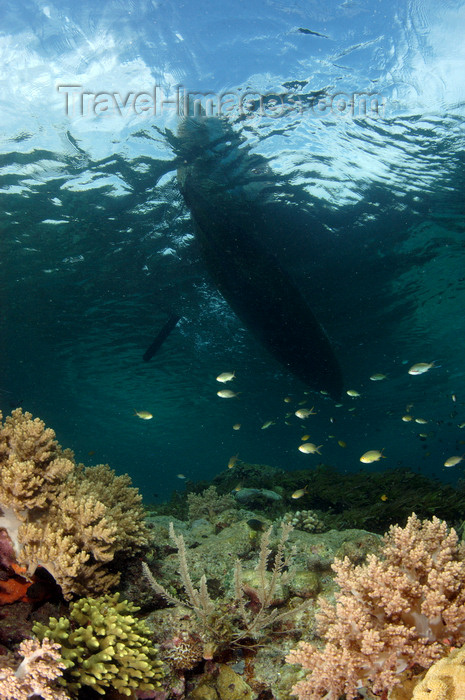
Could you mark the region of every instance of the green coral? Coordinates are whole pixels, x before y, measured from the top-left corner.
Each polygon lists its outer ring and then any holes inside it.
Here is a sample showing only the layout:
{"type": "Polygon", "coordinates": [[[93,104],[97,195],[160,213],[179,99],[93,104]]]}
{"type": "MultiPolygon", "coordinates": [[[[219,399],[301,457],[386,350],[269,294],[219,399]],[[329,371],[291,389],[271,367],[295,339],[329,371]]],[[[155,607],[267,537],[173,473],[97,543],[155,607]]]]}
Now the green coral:
{"type": "Polygon", "coordinates": [[[150,631],[145,622],[132,615],[140,609],[134,604],[125,600],[119,601],[119,593],[94,599],[83,598],[70,605],[70,618],[49,618],[48,626],[41,623],[34,623],[33,633],[41,640],[47,638],[61,645],[61,655],[66,667],[63,678],[63,683],[71,693],[76,694],[81,686],[89,686],[103,696],[109,687],[115,689],[120,693],[129,696],[135,690],[152,690],[160,685],[159,679],[163,676],[162,662],[156,658],[157,652],[150,640],[150,631]]]}

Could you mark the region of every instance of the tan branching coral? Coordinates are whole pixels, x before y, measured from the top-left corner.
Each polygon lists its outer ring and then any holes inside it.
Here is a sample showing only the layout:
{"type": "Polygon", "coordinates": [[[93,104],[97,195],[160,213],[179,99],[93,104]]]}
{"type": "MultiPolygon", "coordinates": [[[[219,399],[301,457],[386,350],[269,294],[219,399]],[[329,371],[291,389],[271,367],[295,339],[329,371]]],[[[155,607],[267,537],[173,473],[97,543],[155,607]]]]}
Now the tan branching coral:
{"type": "Polygon", "coordinates": [[[465,558],[463,546],[459,544],[456,532],[439,519],[420,521],[413,513],[405,528],[393,525],[384,539],[383,558],[370,554],[365,565],[353,566],[348,559],[336,560],[333,565],[339,587],[334,605],[322,598],[318,619],[319,633],[326,643],[323,652],[308,642],[301,642],[286,659],[293,663],[299,663],[311,672],[307,679],[297,683],[292,690],[301,700],[336,700],[344,693],[349,700],[356,697],[360,688],[367,687],[377,693],[384,693],[399,683],[401,671],[416,665],[427,668],[445,653],[443,639],[447,638],[453,645],[465,641],[465,558]]]}
{"type": "Polygon", "coordinates": [[[128,475],[117,476],[106,464],[87,468],[75,464],[70,450],[62,450],[55,439],[55,433],[40,420],[17,409],[0,426],[0,528],[5,528],[10,536],[19,561],[31,575],[39,564],[47,569],[54,577],[68,599],[73,595],[98,595],[107,591],[119,581],[119,573],[110,570],[109,566],[117,554],[145,544],[147,540],[141,497],[136,488],[130,487],[131,481],[128,475]]]}
{"type": "Polygon", "coordinates": [[[18,651],[24,658],[16,670],[9,668],[0,668],[0,700],[28,700],[33,697],[41,698],[45,700],[69,700],[69,695],[58,685],[58,681],[62,676],[65,665],[61,659],[60,646],[45,639],[41,642],[29,639],[22,642],[18,651]]]}
{"type": "Polygon", "coordinates": [[[214,524],[219,515],[223,515],[225,511],[236,510],[236,504],[234,498],[229,494],[218,495],[215,485],[212,485],[199,494],[193,493],[189,493],[187,497],[188,505],[188,516],[190,521],[200,518],[205,518],[214,524]]]}

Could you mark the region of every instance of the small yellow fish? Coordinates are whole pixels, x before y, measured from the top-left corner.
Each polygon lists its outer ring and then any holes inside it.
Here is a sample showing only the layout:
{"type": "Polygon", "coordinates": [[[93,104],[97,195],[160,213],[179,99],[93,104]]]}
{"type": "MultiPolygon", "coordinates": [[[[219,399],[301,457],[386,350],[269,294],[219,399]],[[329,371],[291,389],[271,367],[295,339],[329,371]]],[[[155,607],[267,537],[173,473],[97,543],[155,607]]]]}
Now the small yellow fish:
{"type": "Polygon", "coordinates": [[[427,438],[428,437],[428,433],[421,433],[420,432],[419,437],[423,438],[427,438]]]}
{"type": "Polygon", "coordinates": [[[236,454],[229,459],[228,464],[228,468],[230,469],[234,467],[237,463],[239,459],[239,455],[237,454],[236,454]]]}
{"type": "Polygon", "coordinates": [[[301,419],[305,419],[311,415],[316,415],[316,411],[314,411],[314,407],[313,405],[311,409],[298,409],[295,413],[296,416],[301,419]]]}
{"type": "Polygon", "coordinates": [[[300,451],[305,454],[321,454],[320,449],[323,445],[316,446],[315,444],[311,443],[305,442],[298,447],[299,451],[300,451]]]}
{"type": "Polygon", "coordinates": [[[387,378],[387,375],[380,373],[376,373],[370,376],[370,378],[371,381],[379,381],[383,380],[387,378]]]}
{"type": "Polygon", "coordinates": [[[415,421],[416,423],[421,424],[426,424],[429,422],[425,419],[421,418],[416,418],[415,421]]]}
{"type": "Polygon", "coordinates": [[[409,374],[414,376],[419,375],[425,373],[431,369],[431,368],[438,367],[434,361],[431,363],[417,363],[410,367],[408,371],[409,374]]]}
{"type": "Polygon", "coordinates": [[[302,497],[308,490],[308,486],[305,486],[304,488],[296,490],[291,496],[294,499],[298,499],[302,497]]]}
{"type": "Polygon", "coordinates": [[[343,448],[346,448],[347,446],[346,442],[342,440],[338,440],[338,445],[343,448]]]}
{"type": "Polygon", "coordinates": [[[307,440],[311,437],[310,436],[309,434],[304,434],[306,435],[303,435],[301,439],[302,441],[302,442],[307,440]]]}
{"type": "Polygon", "coordinates": [[[175,476],[178,476],[176,477],[180,479],[184,479],[186,478],[184,474],[180,473],[175,476]]]}
{"type": "Polygon", "coordinates": [[[463,429],[465,426],[465,422],[463,422],[459,424],[458,425],[457,427],[460,429],[463,429]]]}
{"type": "Polygon", "coordinates": [[[292,400],[292,398],[287,396],[287,397],[284,398],[284,402],[286,403],[290,403],[292,400]]]}
{"type": "Polygon", "coordinates": [[[144,410],[140,411],[136,411],[135,409],[134,414],[136,416],[144,420],[149,420],[153,418],[153,415],[149,412],[144,410]]]}
{"type": "Polygon", "coordinates": [[[452,401],[455,403],[457,399],[456,394],[452,394],[451,397],[452,401]]]}
{"type": "Polygon", "coordinates": [[[269,420],[270,421],[266,421],[261,427],[262,430],[266,429],[275,424],[275,421],[269,420]]]}
{"type": "Polygon", "coordinates": [[[407,414],[407,415],[402,416],[402,420],[405,422],[409,422],[413,420],[412,416],[407,414]]]}
{"type": "Polygon", "coordinates": [[[449,458],[444,462],[444,466],[447,467],[451,467],[455,466],[460,463],[463,459],[464,455],[460,456],[453,456],[449,458]]]}
{"type": "Polygon", "coordinates": [[[225,383],[231,381],[236,377],[235,372],[224,372],[222,373],[216,377],[217,382],[225,383]]]}
{"type": "Polygon", "coordinates": [[[238,483],[234,489],[235,492],[237,492],[241,490],[242,490],[243,487],[242,484],[238,483]]]}
{"type": "Polygon", "coordinates": [[[386,494],[382,494],[384,495],[381,495],[380,499],[385,502],[386,501],[388,500],[388,496],[386,494]]]}
{"type": "Polygon", "coordinates": [[[233,430],[237,431],[240,430],[241,426],[241,424],[239,423],[237,423],[233,425],[233,430]]]}
{"type": "Polygon", "coordinates": [[[230,390],[224,389],[226,390],[221,390],[217,392],[217,396],[221,397],[222,398],[237,398],[239,392],[235,392],[230,390]]]}
{"type": "Polygon", "coordinates": [[[325,390],[320,390],[320,394],[326,396],[328,395],[328,392],[325,390]]]}
{"type": "Polygon", "coordinates": [[[369,464],[380,460],[380,459],[385,456],[382,454],[382,449],[381,451],[375,450],[370,450],[363,454],[360,459],[361,462],[369,464]]]}
{"type": "Polygon", "coordinates": [[[305,399],[299,402],[298,403],[299,406],[305,405],[308,401],[308,399],[305,399]]]}
{"type": "Polygon", "coordinates": [[[353,397],[360,397],[361,395],[358,391],[354,390],[347,390],[346,393],[348,396],[353,397]]]}

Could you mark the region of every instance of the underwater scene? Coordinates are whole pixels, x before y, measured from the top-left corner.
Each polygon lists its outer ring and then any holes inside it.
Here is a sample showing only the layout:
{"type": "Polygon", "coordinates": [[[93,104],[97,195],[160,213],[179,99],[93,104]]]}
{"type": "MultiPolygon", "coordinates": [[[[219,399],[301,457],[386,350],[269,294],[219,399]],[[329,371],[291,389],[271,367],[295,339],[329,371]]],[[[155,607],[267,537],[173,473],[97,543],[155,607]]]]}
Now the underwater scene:
{"type": "Polygon", "coordinates": [[[465,700],[465,1],[344,0],[310,1],[114,0],[4,0],[0,14],[0,700],[465,700]]]}

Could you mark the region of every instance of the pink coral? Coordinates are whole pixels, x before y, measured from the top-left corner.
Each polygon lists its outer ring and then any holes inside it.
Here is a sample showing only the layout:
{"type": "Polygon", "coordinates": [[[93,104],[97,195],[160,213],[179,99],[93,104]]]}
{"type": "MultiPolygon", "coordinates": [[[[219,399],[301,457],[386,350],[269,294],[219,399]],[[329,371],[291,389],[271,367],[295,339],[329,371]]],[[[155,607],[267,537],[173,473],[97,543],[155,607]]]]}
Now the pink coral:
{"type": "Polygon", "coordinates": [[[367,687],[377,694],[385,693],[400,681],[399,674],[416,663],[426,669],[446,652],[442,641],[445,637],[456,646],[465,640],[465,553],[454,529],[448,530],[446,523],[437,519],[421,521],[412,513],[405,528],[394,525],[385,536],[382,558],[370,554],[365,565],[353,566],[348,559],[336,560],[333,565],[340,590],[336,593],[334,605],[320,598],[320,611],[317,617],[319,634],[327,642],[323,652],[308,642],[300,642],[297,649],[291,651],[287,660],[312,671],[308,677],[294,686],[293,691],[302,700],[335,700],[345,693],[348,700],[356,698],[358,689],[367,687]]]}
{"type": "Polygon", "coordinates": [[[10,668],[0,669],[0,700],[28,700],[32,698],[41,698],[45,700],[69,700],[67,693],[57,685],[57,679],[61,677],[65,665],[60,659],[60,645],[51,643],[47,638],[41,642],[34,640],[24,640],[19,647],[19,652],[24,658],[16,671],[10,668]]]}

